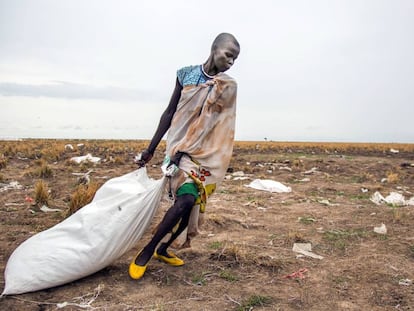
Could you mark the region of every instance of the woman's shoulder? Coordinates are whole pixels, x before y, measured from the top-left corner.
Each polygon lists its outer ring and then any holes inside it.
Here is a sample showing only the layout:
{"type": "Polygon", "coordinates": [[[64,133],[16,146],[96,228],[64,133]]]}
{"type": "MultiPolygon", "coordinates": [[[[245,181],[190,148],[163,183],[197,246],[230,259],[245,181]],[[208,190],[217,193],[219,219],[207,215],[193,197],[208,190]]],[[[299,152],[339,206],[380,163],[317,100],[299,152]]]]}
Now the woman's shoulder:
{"type": "Polygon", "coordinates": [[[200,65],[189,65],[191,66],[186,66],[181,68],[177,70],[177,76],[184,76],[190,74],[197,74],[201,73],[201,70],[200,65]]]}
{"type": "Polygon", "coordinates": [[[183,86],[187,85],[192,84],[196,85],[206,81],[202,81],[200,80],[204,80],[202,76],[201,65],[191,65],[189,66],[183,67],[178,70],[177,71],[177,77],[181,85],[183,86]]]}

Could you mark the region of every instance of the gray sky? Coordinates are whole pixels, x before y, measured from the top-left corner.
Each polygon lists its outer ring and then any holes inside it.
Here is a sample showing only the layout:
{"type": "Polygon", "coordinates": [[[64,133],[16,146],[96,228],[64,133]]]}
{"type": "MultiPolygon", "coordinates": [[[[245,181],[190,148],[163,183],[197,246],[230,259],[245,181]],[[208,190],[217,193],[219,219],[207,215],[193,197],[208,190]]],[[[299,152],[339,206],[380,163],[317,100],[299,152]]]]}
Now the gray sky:
{"type": "Polygon", "coordinates": [[[232,32],[241,43],[241,53],[234,66],[228,73],[239,81],[236,140],[312,141],[385,142],[414,142],[414,0],[282,1],[233,1],[211,0],[202,5],[199,1],[165,1],[0,0],[0,139],[15,137],[78,138],[151,138],[174,87],[176,70],[184,66],[199,64],[207,59],[212,41],[219,32],[232,32]]]}

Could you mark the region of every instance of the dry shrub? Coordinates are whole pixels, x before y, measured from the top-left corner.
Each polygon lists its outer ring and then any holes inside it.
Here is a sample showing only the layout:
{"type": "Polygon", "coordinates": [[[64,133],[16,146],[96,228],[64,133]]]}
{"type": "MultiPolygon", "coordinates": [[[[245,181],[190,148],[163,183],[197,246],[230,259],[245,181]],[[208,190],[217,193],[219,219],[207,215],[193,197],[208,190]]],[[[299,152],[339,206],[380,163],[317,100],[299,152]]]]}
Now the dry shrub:
{"type": "Polygon", "coordinates": [[[90,161],[83,161],[82,163],[81,161],[80,168],[79,166],[81,172],[86,172],[91,169],[91,168],[95,166],[95,163],[94,163],[90,161]]]}
{"type": "Polygon", "coordinates": [[[0,169],[4,169],[7,165],[7,158],[3,155],[5,154],[1,154],[0,157],[0,169]]]}
{"type": "Polygon", "coordinates": [[[114,159],[114,163],[117,165],[121,165],[125,164],[125,160],[121,157],[120,156],[116,156],[114,159]]]}
{"type": "Polygon", "coordinates": [[[298,170],[300,170],[304,168],[304,164],[302,160],[300,159],[295,159],[292,161],[292,165],[293,169],[298,170]]]}
{"type": "Polygon", "coordinates": [[[48,178],[53,176],[53,172],[51,168],[45,163],[44,164],[39,167],[39,168],[35,170],[35,176],[42,178],[48,178]]]}
{"type": "Polygon", "coordinates": [[[35,203],[39,206],[44,205],[48,205],[49,203],[50,196],[49,194],[49,190],[47,184],[42,180],[40,180],[36,182],[34,190],[35,203]]]}
{"type": "Polygon", "coordinates": [[[396,183],[400,180],[399,175],[398,173],[390,172],[388,172],[387,175],[387,181],[390,183],[396,183]]]}
{"type": "Polygon", "coordinates": [[[277,272],[283,269],[285,265],[284,261],[280,259],[264,254],[261,248],[250,245],[239,244],[229,241],[221,242],[216,246],[218,246],[210,256],[210,259],[226,263],[230,268],[230,266],[247,265],[253,265],[256,267],[260,266],[273,272],[277,272]]]}
{"type": "Polygon", "coordinates": [[[76,189],[73,193],[69,204],[69,209],[67,213],[67,217],[71,215],[84,206],[90,203],[99,187],[97,183],[91,182],[90,184],[86,185],[78,185],[76,189]]]}
{"type": "Polygon", "coordinates": [[[238,265],[243,263],[244,262],[248,261],[247,258],[248,256],[246,250],[242,247],[231,242],[226,242],[223,247],[218,249],[213,253],[210,255],[210,259],[228,263],[228,265],[238,265]]]}
{"type": "Polygon", "coordinates": [[[362,175],[359,176],[358,181],[358,182],[362,183],[367,182],[375,182],[376,179],[374,175],[370,173],[366,172],[363,172],[362,175]]]}
{"type": "Polygon", "coordinates": [[[47,160],[52,161],[58,161],[63,153],[64,153],[64,147],[60,146],[52,145],[54,146],[51,146],[41,150],[41,157],[47,160]]]}
{"type": "Polygon", "coordinates": [[[216,213],[210,213],[208,216],[208,217],[207,221],[212,222],[212,223],[220,226],[224,226],[226,221],[225,220],[223,217],[223,216],[215,214],[216,213]]]}
{"type": "Polygon", "coordinates": [[[303,236],[303,234],[297,231],[289,231],[287,235],[284,240],[284,244],[288,246],[290,246],[294,244],[295,243],[305,243],[309,241],[303,236]]]}

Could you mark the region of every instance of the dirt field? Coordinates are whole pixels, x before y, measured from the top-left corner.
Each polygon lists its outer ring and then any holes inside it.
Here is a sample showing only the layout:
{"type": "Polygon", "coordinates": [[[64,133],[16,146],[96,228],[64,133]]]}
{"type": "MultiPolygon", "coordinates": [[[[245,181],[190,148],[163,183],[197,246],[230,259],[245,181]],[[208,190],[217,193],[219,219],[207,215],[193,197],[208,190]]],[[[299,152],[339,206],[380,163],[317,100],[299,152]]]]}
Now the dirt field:
{"type": "MultiPolygon", "coordinates": [[[[91,276],[59,287],[0,299],[0,310],[211,310],[414,310],[414,206],[375,205],[369,198],[378,190],[384,197],[393,192],[400,192],[407,200],[414,196],[414,145],[348,146],[317,146],[310,144],[286,146],[262,142],[237,144],[227,178],[209,202],[201,232],[192,242],[192,248],[175,251],[187,263],[182,267],[172,267],[153,259],[143,279],[135,281],[128,277],[128,264],[135,254],[150,238],[150,228],[138,245],[106,268],[91,276]],[[293,189],[290,193],[272,193],[245,187],[256,178],[276,180],[293,189]],[[313,253],[324,258],[318,259],[298,254],[292,250],[294,243],[311,243],[313,253]],[[383,223],[388,232],[382,235],[373,231],[383,223]]],[[[4,270],[8,258],[17,246],[35,233],[46,229],[63,220],[68,211],[71,198],[77,186],[77,173],[93,170],[90,176],[92,182],[102,185],[106,180],[136,169],[132,161],[134,153],[141,150],[141,144],[128,142],[84,141],[18,141],[14,142],[0,142],[0,248],[0,284],[4,287],[4,270]],[[34,186],[39,179],[44,180],[50,191],[49,208],[62,208],[62,212],[43,212],[26,199],[35,197],[34,186]],[[76,164],[69,161],[70,157],[88,154],[103,158],[99,164],[76,164]],[[13,181],[17,181],[22,188],[18,189],[11,187],[13,181]],[[66,143],[72,143],[74,149],[65,148],[66,143]]],[[[160,178],[161,147],[148,168],[150,177],[160,178]]],[[[168,205],[164,200],[151,226],[157,225],[168,205]]]]}

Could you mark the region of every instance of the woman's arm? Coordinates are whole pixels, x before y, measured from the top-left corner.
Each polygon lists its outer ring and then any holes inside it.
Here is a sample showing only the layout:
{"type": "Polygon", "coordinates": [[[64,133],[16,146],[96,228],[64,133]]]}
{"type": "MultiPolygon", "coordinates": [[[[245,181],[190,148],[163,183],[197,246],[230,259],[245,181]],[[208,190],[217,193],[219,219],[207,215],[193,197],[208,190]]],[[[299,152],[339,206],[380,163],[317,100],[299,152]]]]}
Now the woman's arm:
{"type": "Polygon", "coordinates": [[[175,87],[168,106],[161,116],[157,129],[150,143],[148,148],[142,152],[141,156],[141,160],[145,162],[144,164],[150,161],[159,143],[165,134],[168,130],[171,124],[172,119],[176,111],[178,103],[180,99],[181,95],[182,87],[177,78],[175,87]]]}

